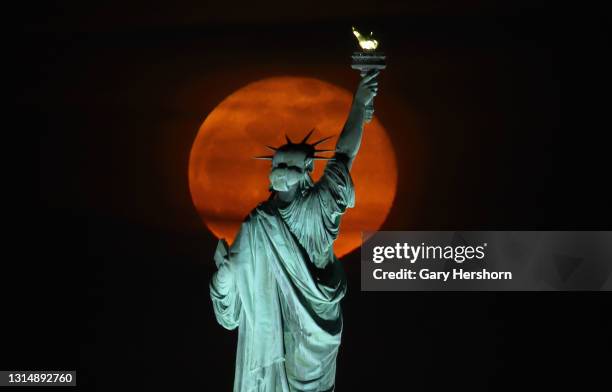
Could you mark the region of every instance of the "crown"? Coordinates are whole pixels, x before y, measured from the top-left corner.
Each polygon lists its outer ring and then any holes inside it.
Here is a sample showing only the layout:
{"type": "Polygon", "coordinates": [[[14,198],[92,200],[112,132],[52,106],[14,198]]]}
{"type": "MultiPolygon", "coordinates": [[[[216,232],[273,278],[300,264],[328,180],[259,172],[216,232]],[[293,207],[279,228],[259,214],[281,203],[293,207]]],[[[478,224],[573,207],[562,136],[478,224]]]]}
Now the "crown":
{"type": "MultiPolygon", "coordinates": [[[[317,156],[316,153],[333,152],[336,150],[326,150],[328,149],[320,150],[316,149],[316,146],[330,139],[335,136],[329,136],[312,143],[308,143],[309,138],[314,133],[315,127],[298,143],[293,142],[285,133],[285,136],[287,143],[279,147],[275,147],[267,145],[266,147],[274,152],[285,151],[300,151],[306,154],[307,159],[318,160],[330,160],[334,158],[332,157],[317,156]]],[[[253,159],[268,160],[272,160],[275,155],[268,155],[264,156],[257,156],[253,159]]]]}

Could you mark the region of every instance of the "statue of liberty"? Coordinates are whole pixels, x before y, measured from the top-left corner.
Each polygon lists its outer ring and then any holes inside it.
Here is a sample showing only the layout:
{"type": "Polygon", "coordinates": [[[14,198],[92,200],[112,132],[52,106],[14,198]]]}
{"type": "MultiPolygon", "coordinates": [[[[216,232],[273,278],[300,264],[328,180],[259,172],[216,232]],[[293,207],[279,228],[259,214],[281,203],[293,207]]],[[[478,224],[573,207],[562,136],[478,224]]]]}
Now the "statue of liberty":
{"type": "Polygon", "coordinates": [[[336,362],[343,326],[340,302],[346,292],[346,280],[342,266],[333,252],[333,242],[338,236],[340,220],[347,208],[354,207],[355,199],[350,169],[360,147],[364,124],[372,119],[373,111],[372,101],[378,90],[377,70],[363,76],[354,94],[350,112],[330,158],[319,157],[317,153],[331,150],[317,150],[316,146],[329,138],[308,144],[311,131],[298,143],[287,138],[287,144],[272,148],[274,155],[258,158],[271,160],[272,166],[269,176],[271,193],[269,198],[255,207],[242,224],[231,248],[223,239],[219,241],[214,257],[218,269],[210,283],[210,293],[217,321],[228,330],[239,329],[234,386],[234,392],[314,392],[335,391],[336,362]],[[323,176],[315,184],[310,176],[315,160],[327,160],[323,176]]]}

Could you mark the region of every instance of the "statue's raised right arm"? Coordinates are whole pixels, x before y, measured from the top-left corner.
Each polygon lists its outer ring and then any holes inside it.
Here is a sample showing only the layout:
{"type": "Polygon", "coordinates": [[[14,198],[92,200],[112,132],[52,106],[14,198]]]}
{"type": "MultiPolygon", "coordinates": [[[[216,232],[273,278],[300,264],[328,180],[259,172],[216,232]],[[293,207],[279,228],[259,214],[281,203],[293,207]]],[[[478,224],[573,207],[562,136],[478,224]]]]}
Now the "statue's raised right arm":
{"type": "Polygon", "coordinates": [[[349,115],[337,142],[336,147],[336,154],[341,154],[348,158],[348,167],[350,168],[354,159],[356,156],[360,147],[364,126],[364,122],[368,122],[372,119],[373,113],[373,106],[369,104],[377,94],[378,86],[378,82],[376,78],[380,71],[372,71],[364,76],[361,80],[354,95],[349,115]]]}

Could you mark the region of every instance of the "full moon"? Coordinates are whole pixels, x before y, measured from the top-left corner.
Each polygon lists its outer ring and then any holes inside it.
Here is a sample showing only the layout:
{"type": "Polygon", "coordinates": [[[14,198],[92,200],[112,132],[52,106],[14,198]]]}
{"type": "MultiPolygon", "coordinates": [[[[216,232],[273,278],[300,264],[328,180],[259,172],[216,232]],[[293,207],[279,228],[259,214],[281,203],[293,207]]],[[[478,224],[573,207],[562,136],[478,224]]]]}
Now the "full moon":
{"type": "MultiPolygon", "coordinates": [[[[225,98],[204,120],[192,146],[188,171],[191,196],[200,217],[211,232],[218,238],[224,238],[231,244],[242,222],[249,212],[268,197],[270,161],[252,159],[256,156],[272,153],[264,146],[279,146],[285,143],[285,133],[294,141],[300,141],[311,129],[315,129],[310,141],[334,135],[335,137],[317,146],[318,149],[333,149],[350,110],[353,94],[347,90],[316,78],[283,76],[264,79],[246,85],[225,98]]],[[[334,244],[334,250],[338,258],[361,246],[362,231],[374,231],[380,228],[389,212],[395,196],[397,183],[397,169],[394,151],[387,132],[375,115],[371,122],[366,124],[360,150],[351,170],[356,196],[355,208],[349,209],[342,218],[339,237],[334,244]]],[[[316,182],[322,174],[326,161],[316,161],[312,177],[316,182]]]]}

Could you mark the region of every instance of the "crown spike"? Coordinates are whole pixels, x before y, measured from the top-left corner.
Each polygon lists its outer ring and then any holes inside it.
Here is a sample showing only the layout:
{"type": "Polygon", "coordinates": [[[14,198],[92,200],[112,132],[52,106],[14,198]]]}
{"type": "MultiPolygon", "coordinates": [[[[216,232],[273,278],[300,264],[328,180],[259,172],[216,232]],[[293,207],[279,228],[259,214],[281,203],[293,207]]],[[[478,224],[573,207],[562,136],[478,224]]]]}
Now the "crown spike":
{"type": "Polygon", "coordinates": [[[313,146],[313,147],[321,143],[334,137],[334,135],[330,136],[329,136],[319,140],[319,141],[312,143],[311,146],[313,146]]]}
{"type": "Polygon", "coordinates": [[[266,145],[267,148],[271,150],[276,152],[277,150],[278,152],[278,148],[272,146],[266,145]]]}
{"type": "Polygon", "coordinates": [[[293,143],[290,138],[289,138],[287,134],[285,134],[285,136],[287,143],[292,144],[293,144],[293,143]]]}
{"type": "Polygon", "coordinates": [[[315,129],[316,128],[312,128],[309,132],[303,139],[301,142],[302,144],[307,142],[307,141],[313,133],[315,129]]]}
{"type": "Polygon", "coordinates": [[[273,158],[273,156],[256,156],[254,157],[253,158],[253,159],[266,160],[272,160],[273,158]]]}

